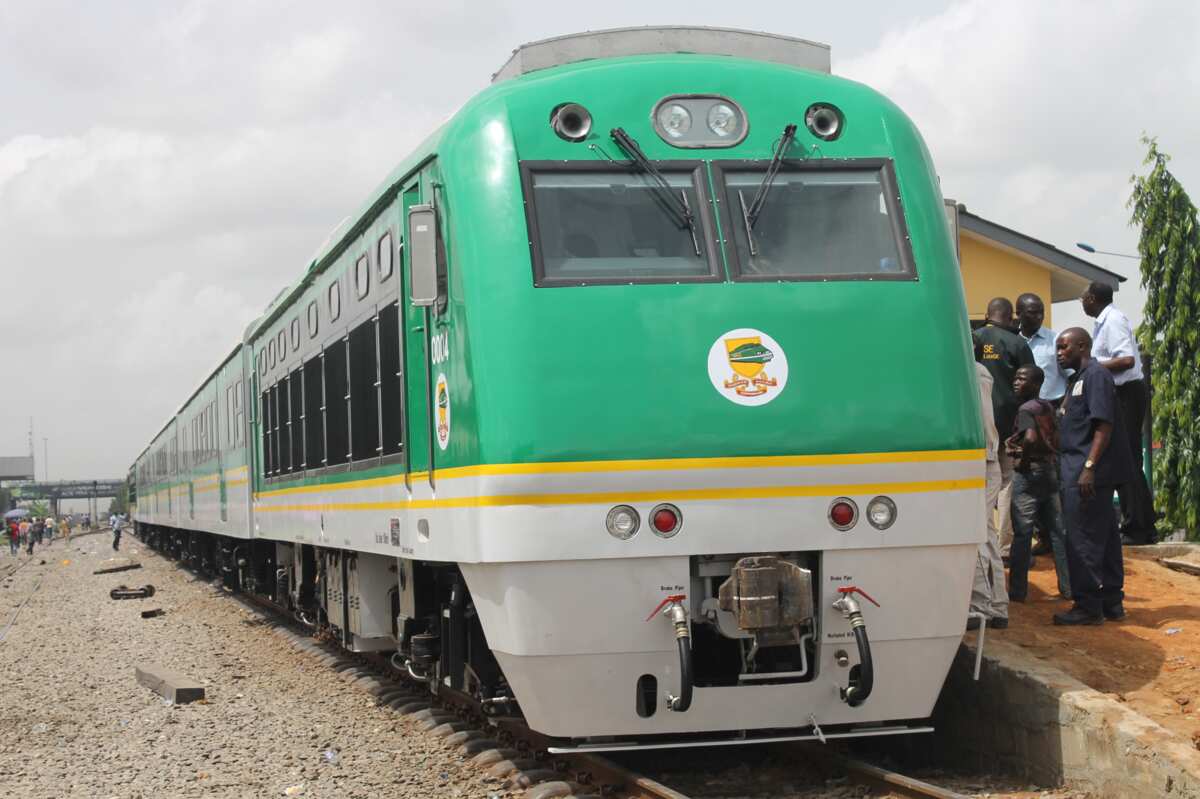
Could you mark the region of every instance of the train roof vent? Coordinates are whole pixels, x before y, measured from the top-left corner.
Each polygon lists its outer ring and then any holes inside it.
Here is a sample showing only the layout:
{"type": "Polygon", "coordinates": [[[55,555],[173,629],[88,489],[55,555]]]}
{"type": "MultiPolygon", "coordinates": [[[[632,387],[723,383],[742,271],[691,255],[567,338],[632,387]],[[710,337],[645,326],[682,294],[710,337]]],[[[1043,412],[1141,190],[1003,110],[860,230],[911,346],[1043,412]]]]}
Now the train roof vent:
{"type": "Polygon", "coordinates": [[[782,64],[825,73],[831,73],[830,45],[780,35],[735,29],[708,27],[666,26],[621,28],[564,35],[522,45],[491,79],[495,83],[543,69],[586,60],[648,54],[687,53],[721,55],[782,64]]]}

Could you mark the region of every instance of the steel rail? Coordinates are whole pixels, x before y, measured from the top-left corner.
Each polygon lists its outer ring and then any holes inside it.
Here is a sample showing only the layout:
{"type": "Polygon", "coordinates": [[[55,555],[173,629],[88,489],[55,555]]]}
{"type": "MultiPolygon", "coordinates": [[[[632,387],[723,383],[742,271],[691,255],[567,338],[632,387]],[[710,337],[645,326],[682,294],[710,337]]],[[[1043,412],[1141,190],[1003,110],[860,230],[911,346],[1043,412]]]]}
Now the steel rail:
{"type": "Polygon", "coordinates": [[[804,758],[816,767],[829,771],[843,771],[853,781],[871,787],[885,790],[915,799],[969,799],[965,795],[883,768],[849,756],[823,745],[818,746],[806,743],[797,746],[804,758]]]}

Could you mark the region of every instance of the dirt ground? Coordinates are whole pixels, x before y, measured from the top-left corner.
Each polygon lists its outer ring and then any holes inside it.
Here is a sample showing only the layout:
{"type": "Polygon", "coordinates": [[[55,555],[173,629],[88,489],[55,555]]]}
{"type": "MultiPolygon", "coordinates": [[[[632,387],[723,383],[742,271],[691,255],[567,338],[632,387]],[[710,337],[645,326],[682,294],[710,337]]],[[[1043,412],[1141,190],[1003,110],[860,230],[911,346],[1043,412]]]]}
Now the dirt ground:
{"type": "Polygon", "coordinates": [[[1200,749],[1200,603],[1200,577],[1172,570],[1145,556],[1125,555],[1125,620],[1100,626],[1054,627],[1052,614],[1070,608],[1070,601],[1058,599],[1053,562],[1049,555],[1039,556],[1031,573],[1028,602],[1010,604],[1010,628],[988,633],[1022,646],[1091,687],[1129,705],[1132,709],[1193,741],[1200,749]]]}

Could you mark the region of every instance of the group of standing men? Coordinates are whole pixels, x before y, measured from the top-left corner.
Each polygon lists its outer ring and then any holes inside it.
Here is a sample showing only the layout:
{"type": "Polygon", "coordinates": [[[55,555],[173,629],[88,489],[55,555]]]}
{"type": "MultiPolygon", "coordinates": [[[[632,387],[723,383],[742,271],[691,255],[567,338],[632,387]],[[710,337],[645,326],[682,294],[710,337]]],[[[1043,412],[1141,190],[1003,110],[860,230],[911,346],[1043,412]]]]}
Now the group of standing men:
{"type": "Polygon", "coordinates": [[[5,533],[9,539],[10,549],[10,554],[17,555],[22,543],[26,544],[28,553],[32,555],[34,544],[50,544],[56,533],[70,541],[72,522],[66,517],[62,517],[56,521],[53,517],[42,518],[34,517],[23,519],[10,519],[5,533]]]}
{"type": "Polygon", "coordinates": [[[1149,489],[1142,471],[1142,429],[1149,399],[1138,348],[1128,318],[1112,305],[1112,286],[1094,281],[1081,297],[1084,312],[1095,320],[1091,333],[1075,326],[1058,335],[1043,326],[1045,303],[1034,293],[1020,295],[1015,311],[1008,298],[995,298],[988,304],[986,325],[973,332],[987,443],[988,540],[981,546],[971,610],[986,616],[988,626],[1006,627],[1008,602],[1025,602],[1032,555],[1053,551],[1060,595],[1075,602],[1070,611],[1053,615],[1055,624],[1099,624],[1124,617],[1122,544],[1152,543],[1156,540],[1155,517],[1149,489]],[[1112,500],[1114,490],[1119,494],[1121,517],[1119,525],[1112,500]],[[1032,549],[1034,534],[1040,535],[1041,548],[1032,549]],[[1008,560],[1010,570],[1006,584],[1003,560],[1008,560]]]}

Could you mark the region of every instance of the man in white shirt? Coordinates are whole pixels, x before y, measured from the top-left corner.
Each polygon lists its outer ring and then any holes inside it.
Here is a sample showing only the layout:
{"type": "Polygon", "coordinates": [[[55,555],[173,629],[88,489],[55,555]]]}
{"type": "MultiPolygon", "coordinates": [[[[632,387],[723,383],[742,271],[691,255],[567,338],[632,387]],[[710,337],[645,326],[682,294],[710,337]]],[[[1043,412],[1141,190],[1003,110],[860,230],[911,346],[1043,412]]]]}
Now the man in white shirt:
{"type": "MultiPolygon", "coordinates": [[[[1057,407],[1061,402],[1066,386],[1066,376],[1057,362],[1056,353],[1056,334],[1054,330],[1043,326],[1045,312],[1044,301],[1036,293],[1024,293],[1018,297],[1016,304],[1016,312],[1019,325],[1018,333],[1027,343],[1032,351],[1035,363],[1043,372],[1045,378],[1038,398],[1048,401],[1057,407]]],[[[1006,436],[1012,431],[1005,431],[1006,436]]]]}
{"type": "Polygon", "coordinates": [[[1084,312],[1095,319],[1091,357],[1112,374],[1134,467],[1133,481],[1119,486],[1118,493],[1121,509],[1121,526],[1122,542],[1126,544],[1150,544],[1157,540],[1154,508],[1143,470],[1143,428],[1148,402],[1148,392],[1143,376],[1142,362],[1131,324],[1127,317],[1112,305],[1113,288],[1105,283],[1093,282],[1080,298],[1084,312]]]}

